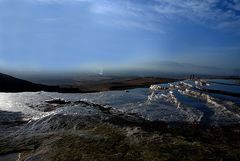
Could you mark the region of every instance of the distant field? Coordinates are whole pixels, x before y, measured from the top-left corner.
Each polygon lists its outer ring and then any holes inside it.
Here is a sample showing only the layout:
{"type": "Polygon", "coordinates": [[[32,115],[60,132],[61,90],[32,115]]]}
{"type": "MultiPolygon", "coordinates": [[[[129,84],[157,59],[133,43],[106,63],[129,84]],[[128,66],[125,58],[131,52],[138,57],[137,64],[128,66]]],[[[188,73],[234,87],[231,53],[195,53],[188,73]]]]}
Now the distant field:
{"type": "Polygon", "coordinates": [[[173,82],[179,80],[177,79],[166,78],[152,77],[137,77],[133,78],[122,78],[118,80],[119,79],[111,79],[94,81],[79,81],[75,83],[72,85],[66,85],[62,87],[69,88],[77,88],[84,92],[94,92],[99,91],[118,90],[122,90],[135,88],[142,87],[148,87],[153,84],[164,83],[173,82]]]}
{"type": "Polygon", "coordinates": [[[0,74],[0,91],[3,92],[24,92],[29,91],[27,92],[44,91],[53,92],[68,93],[97,92],[99,91],[118,90],[130,89],[140,87],[148,87],[153,84],[164,83],[173,82],[179,80],[177,79],[164,78],[154,77],[98,77],[88,77],[77,80],[65,85],[46,85],[34,83],[13,77],[10,76],[5,74],[0,74]]]}

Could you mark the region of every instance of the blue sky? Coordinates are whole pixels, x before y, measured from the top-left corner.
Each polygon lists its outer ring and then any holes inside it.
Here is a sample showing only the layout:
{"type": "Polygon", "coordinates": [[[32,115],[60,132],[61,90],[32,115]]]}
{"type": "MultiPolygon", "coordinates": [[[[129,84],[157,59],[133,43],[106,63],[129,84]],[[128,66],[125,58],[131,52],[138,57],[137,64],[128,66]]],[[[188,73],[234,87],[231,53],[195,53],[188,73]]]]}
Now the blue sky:
{"type": "Polygon", "coordinates": [[[73,70],[77,71],[86,70],[128,70],[171,72],[187,72],[229,74],[240,74],[240,0],[0,0],[0,67],[2,70],[37,71],[68,71],[73,70]]]}

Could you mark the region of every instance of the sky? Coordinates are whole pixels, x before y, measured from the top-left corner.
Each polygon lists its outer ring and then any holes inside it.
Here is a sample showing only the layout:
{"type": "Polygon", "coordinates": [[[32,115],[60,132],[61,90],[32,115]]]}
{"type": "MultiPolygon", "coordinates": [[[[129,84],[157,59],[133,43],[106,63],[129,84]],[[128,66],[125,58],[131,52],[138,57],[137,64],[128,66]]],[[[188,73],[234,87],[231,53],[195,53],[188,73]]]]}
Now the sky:
{"type": "Polygon", "coordinates": [[[0,70],[31,71],[77,71],[98,70],[102,72],[108,70],[114,71],[121,70],[152,72],[184,72],[189,73],[194,72],[208,74],[225,74],[240,75],[240,0],[0,0],[0,70]]]}

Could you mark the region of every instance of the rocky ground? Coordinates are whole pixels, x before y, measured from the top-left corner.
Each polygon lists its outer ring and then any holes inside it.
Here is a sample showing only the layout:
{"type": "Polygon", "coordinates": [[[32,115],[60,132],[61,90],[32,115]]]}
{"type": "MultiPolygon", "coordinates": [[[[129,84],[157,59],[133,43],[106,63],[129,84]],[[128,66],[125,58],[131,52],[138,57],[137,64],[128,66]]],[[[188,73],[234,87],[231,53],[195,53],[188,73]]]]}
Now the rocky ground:
{"type": "Polygon", "coordinates": [[[113,91],[81,94],[66,94],[47,92],[0,93],[0,161],[118,161],[211,161],[240,161],[240,106],[239,97],[237,97],[239,86],[229,84],[226,89],[226,83],[231,83],[231,81],[223,81],[209,84],[206,80],[186,80],[184,81],[158,85],[153,85],[148,89],[138,89],[113,91]],[[224,89],[225,93],[220,95],[209,90],[220,91],[224,89]],[[236,93],[231,93],[232,89],[236,93]]]}
{"type": "MultiPolygon", "coordinates": [[[[1,131],[0,146],[0,160],[8,155],[12,159],[20,161],[87,161],[91,160],[110,161],[124,160],[128,161],[132,160],[153,161],[172,161],[177,160],[181,161],[214,160],[225,161],[239,160],[240,156],[240,129],[239,125],[224,127],[201,126],[197,124],[177,123],[168,124],[160,122],[155,122],[147,121],[137,116],[131,115],[127,115],[117,112],[110,108],[105,108],[100,105],[82,101],[74,103],[78,106],[70,109],[68,113],[64,112],[47,116],[37,120],[21,120],[21,114],[14,115],[16,122],[10,121],[1,122],[1,130],[4,126],[5,131],[1,131]]],[[[1,110],[1,114],[5,113],[1,110]]],[[[9,111],[8,115],[12,115],[9,111]]]]}

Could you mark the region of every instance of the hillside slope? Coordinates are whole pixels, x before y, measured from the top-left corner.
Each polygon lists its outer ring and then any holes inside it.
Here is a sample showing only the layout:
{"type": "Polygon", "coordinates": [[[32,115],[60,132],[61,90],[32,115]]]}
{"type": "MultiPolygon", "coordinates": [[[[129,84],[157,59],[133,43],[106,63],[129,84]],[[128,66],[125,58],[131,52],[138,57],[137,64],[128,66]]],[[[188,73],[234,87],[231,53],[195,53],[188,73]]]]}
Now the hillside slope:
{"type": "Polygon", "coordinates": [[[0,92],[33,92],[40,91],[57,92],[64,92],[62,93],[69,92],[82,92],[78,89],[72,88],[62,88],[58,86],[51,86],[39,84],[37,84],[27,81],[20,79],[4,74],[0,73],[0,92]]]}

